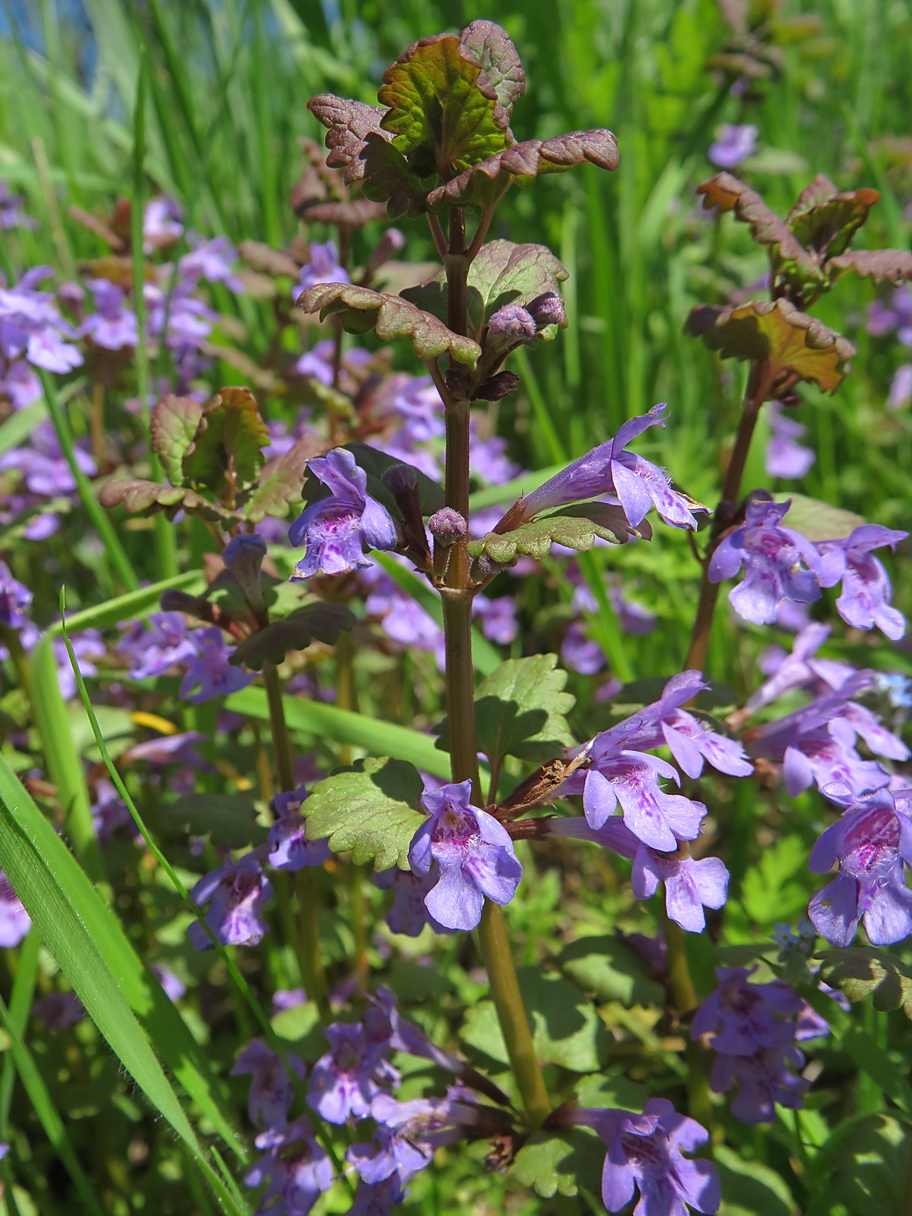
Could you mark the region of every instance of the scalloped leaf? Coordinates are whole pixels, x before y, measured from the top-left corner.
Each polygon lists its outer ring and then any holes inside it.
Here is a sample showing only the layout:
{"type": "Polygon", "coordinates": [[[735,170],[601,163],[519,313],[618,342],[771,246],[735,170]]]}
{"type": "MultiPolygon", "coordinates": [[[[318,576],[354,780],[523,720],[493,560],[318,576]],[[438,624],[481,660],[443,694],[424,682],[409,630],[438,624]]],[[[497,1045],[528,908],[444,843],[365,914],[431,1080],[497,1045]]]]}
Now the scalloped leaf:
{"type": "Polygon", "coordinates": [[[351,630],[356,620],[349,609],[343,605],[321,601],[305,605],[293,611],[282,620],[273,621],[247,638],[234,648],[228,662],[236,666],[244,665],[254,670],[261,670],[266,662],[277,665],[283,662],[288,652],[304,650],[315,639],[329,645],[334,644],[343,630],[351,630]]]}
{"type": "Polygon", "coordinates": [[[227,492],[228,500],[233,500],[235,494],[254,485],[265,461],[262,450],[269,442],[269,432],[260,415],[257,402],[247,387],[227,387],[221,389],[203,410],[193,441],[184,456],[182,464],[185,480],[196,488],[203,487],[218,492],[227,492]]]}
{"type": "Polygon", "coordinates": [[[787,224],[802,246],[826,259],[843,253],[848,247],[854,234],[867,220],[870,210],[880,198],[879,192],[869,188],[840,193],[832,182],[823,175],[818,175],[813,183],[802,192],[796,205],[787,217],[787,224]]]}
{"type": "Polygon", "coordinates": [[[907,1018],[912,1019],[912,970],[894,955],[875,947],[857,946],[823,951],[814,956],[823,959],[821,975],[830,985],[841,990],[850,1002],[856,1003],[871,997],[876,1010],[887,1012],[901,1007],[907,1018]]]}
{"type": "Polygon", "coordinates": [[[236,522],[236,517],[233,513],[206,499],[190,488],[184,487],[166,486],[143,479],[112,478],[100,489],[99,498],[101,505],[109,509],[122,504],[130,514],[155,512],[162,509],[170,518],[182,509],[210,520],[236,522]]]}
{"type": "Polygon", "coordinates": [[[257,523],[267,515],[281,519],[287,517],[290,504],[297,503],[300,499],[306,475],[306,464],[308,460],[324,453],[327,449],[327,444],[316,436],[307,435],[302,437],[287,451],[267,462],[261,472],[258,483],[245,503],[241,513],[246,521],[257,523]]]}
{"type": "MultiPolygon", "coordinates": [[[[508,754],[531,762],[546,759],[575,742],[565,717],[575,705],[575,697],[565,691],[569,673],[557,667],[558,656],[552,653],[508,660],[482,682],[476,691],[475,704],[479,750],[495,764],[508,754]]],[[[449,728],[447,718],[439,726],[437,747],[449,750],[449,728]]]]}
{"type": "Polygon", "coordinates": [[[412,764],[386,757],[374,757],[357,761],[353,767],[345,769],[318,783],[313,789],[302,809],[310,839],[328,838],[330,848],[336,853],[351,850],[353,861],[358,865],[372,860],[376,871],[397,867],[409,870],[408,853],[412,838],[427,817],[415,808],[423,791],[423,780],[412,764]]]}
{"type": "MultiPolygon", "coordinates": [[[[484,244],[470,266],[467,278],[467,301],[470,325],[477,333],[496,310],[510,302],[524,306],[546,293],[559,294],[559,284],[569,278],[569,272],[547,247],[536,244],[517,244],[501,238],[484,244]]],[[[403,298],[442,319],[446,316],[447,294],[445,273],[441,272],[430,281],[402,292],[403,298]]],[[[542,331],[542,336],[553,336],[559,326],[553,324],[542,331]]]]}
{"type": "Polygon", "coordinates": [[[252,240],[246,240],[237,245],[238,253],[245,264],[255,271],[275,277],[286,276],[297,280],[300,268],[296,260],[286,253],[276,249],[265,243],[252,240]]]}
{"type": "Polygon", "coordinates": [[[350,332],[363,333],[372,328],[380,339],[384,341],[408,337],[417,356],[425,360],[448,353],[459,362],[474,368],[481,353],[479,345],[470,338],[452,333],[438,318],[416,307],[401,296],[384,294],[351,284],[331,283],[311,286],[298,298],[297,303],[306,313],[320,313],[321,319],[337,313],[342,314],[343,324],[350,332]]]}
{"type": "Polygon", "coordinates": [[[380,124],[387,111],[385,106],[374,106],[358,101],[341,98],[329,92],[312,97],[306,107],[327,129],[326,144],[329,151],[326,162],[329,167],[342,169],[344,180],[349,184],[363,179],[365,170],[363,156],[368,136],[372,134],[385,143],[391,139],[391,135],[383,131],[380,124]]]}
{"type": "Polygon", "coordinates": [[[511,114],[514,104],[525,93],[526,79],[518,53],[513,43],[503,28],[490,20],[475,20],[460,33],[460,42],[464,50],[478,62],[507,116],[511,114]]]}
{"type": "Polygon", "coordinates": [[[598,502],[589,502],[561,508],[555,512],[541,516],[507,533],[489,532],[483,537],[468,544],[468,552],[474,559],[483,555],[498,563],[509,563],[522,554],[540,560],[548,554],[554,544],[560,544],[578,551],[586,551],[592,548],[597,537],[620,545],[633,538],[650,539],[652,534],[651,527],[645,519],[636,529],[630,525],[621,507],[598,502]]]}
{"type": "Polygon", "coordinates": [[[591,129],[584,131],[576,131],[544,140],[535,139],[521,142],[474,165],[428,193],[426,203],[429,210],[437,213],[451,206],[486,205],[509,183],[527,187],[539,176],[567,171],[581,164],[589,163],[608,171],[616,170],[620,164],[616,137],[608,129],[591,129]]]}
{"type": "Polygon", "coordinates": [[[749,225],[754,241],[768,247],[776,261],[786,266],[792,265],[803,280],[819,280],[820,269],[783,219],[770,209],[760,195],[730,173],[722,172],[698,185],[696,192],[703,196],[703,209],[718,208],[721,212],[734,211],[735,218],[749,225]]]}
{"type": "Polygon", "coordinates": [[[888,283],[894,286],[900,286],[905,282],[912,281],[912,252],[904,250],[886,249],[882,250],[851,252],[832,257],[827,261],[826,268],[828,273],[833,280],[845,273],[854,273],[863,278],[870,278],[876,284],[888,283]]]}
{"type": "Polygon", "coordinates": [[[202,404],[191,398],[169,394],[159,401],[153,409],[150,422],[151,445],[161,464],[164,472],[173,486],[182,486],[186,484],[182,461],[194,440],[203,412],[202,404]]]}
{"type": "Polygon", "coordinates": [[[443,33],[414,43],[385,72],[377,99],[389,109],[380,122],[383,129],[393,134],[393,146],[404,155],[411,169],[422,178],[435,173],[447,178],[515,143],[508,127],[509,117],[477,59],[465,49],[457,36],[443,33]]]}
{"type": "Polygon", "coordinates": [[[854,347],[843,337],[783,299],[772,301],[751,301],[736,307],[698,306],[693,309],[685,325],[686,332],[701,337],[710,350],[718,350],[722,358],[733,357],[754,362],[771,361],[777,373],[790,373],[799,380],[814,381],[824,391],[835,391],[845,374],[844,364],[856,353],[854,347]]]}
{"type": "Polygon", "coordinates": [[[385,202],[387,214],[393,219],[405,213],[414,218],[424,212],[427,187],[412,170],[400,151],[378,133],[371,133],[366,137],[360,157],[363,164],[362,188],[366,197],[374,202],[385,202]]]}

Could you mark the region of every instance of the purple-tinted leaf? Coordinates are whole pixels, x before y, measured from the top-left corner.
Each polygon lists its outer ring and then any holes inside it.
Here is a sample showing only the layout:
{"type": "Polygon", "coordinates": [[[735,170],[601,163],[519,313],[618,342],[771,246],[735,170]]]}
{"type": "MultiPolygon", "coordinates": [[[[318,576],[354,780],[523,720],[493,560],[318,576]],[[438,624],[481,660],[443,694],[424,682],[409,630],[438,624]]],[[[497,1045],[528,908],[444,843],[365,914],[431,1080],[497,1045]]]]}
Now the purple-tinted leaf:
{"type": "Polygon", "coordinates": [[[855,354],[854,347],[844,338],[783,299],[772,301],[753,301],[735,307],[699,306],[693,308],[685,325],[686,332],[701,337],[710,349],[719,351],[722,356],[771,363],[775,382],[772,387],[782,389],[782,375],[794,380],[813,380],[824,391],[835,391],[845,374],[844,363],[855,354]]]}
{"type": "Polygon", "coordinates": [[[814,543],[824,540],[838,540],[849,536],[859,527],[865,524],[864,518],[852,512],[800,494],[790,493],[784,493],[775,495],[778,502],[790,501],[791,505],[787,517],[787,525],[814,543]]]}
{"type": "Polygon", "coordinates": [[[248,388],[222,388],[204,409],[192,444],[183,457],[183,470],[186,480],[195,486],[202,486],[224,493],[227,502],[232,503],[236,492],[254,485],[264,462],[262,450],[269,442],[269,432],[259,413],[258,405],[248,388]]]}
{"type": "Polygon", "coordinates": [[[814,182],[802,192],[796,205],[788,215],[786,222],[801,245],[826,259],[844,252],[856,231],[866,222],[870,209],[879,199],[880,195],[876,190],[865,188],[842,193],[824,175],[818,175],[814,182]]]}
{"type": "Polygon", "coordinates": [[[238,245],[238,253],[242,260],[254,271],[275,277],[286,276],[297,280],[301,267],[291,256],[262,242],[247,240],[238,245]]]}
{"type": "Polygon", "coordinates": [[[356,285],[331,283],[311,286],[296,301],[306,313],[320,312],[321,319],[340,312],[347,329],[351,323],[354,333],[373,329],[381,340],[388,341],[397,338],[409,338],[417,357],[427,360],[449,352],[458,362],[474,367],[481,353],[480,347],[472,339],[452,333],[438,318],[414,306],[400,296],[379,293],[356,285]]]}
{"type": "Polygon", "coordinates": [[[508,126],[508,115],[478,61],[464,50],[458,36],[443,34],[420,40],[407,49],[386,72],[377,99],[390,110],[382,117],[381,128],[393,134],[393,146],[404,155],[413,171],[423,178],[436,173],[447,178],[515,143],[508,126]]]}
{"type": "Polygon", "coordinates": [[[461,45],[479,64],[505,112],[509,116],[515,103],[525,92],[526,80],[516,48],[504,30],[494,22],[486,20],[475,20],[460,33],[461,45]]]}
{"type": "Polygon", "coordinates": [[[888,1011],[901,1007],[907,1018],[912,1019],[912,972],[899,958],[879,948],[860,946],[823,951],[815,957],[823,958],[821,975],[829,985],[842,991],[849,1001],[856,1003],[871,995],[874,1007],[879,1011],[888,1011]]]}
{"type": "Polygon", "coordinates": [[[768,247],[775,262],[784,266],[793,266],[802,278],[819,279],[820,269],[783,219],[774,213],[757,193],[730,173],[722,172],[697,186],[697,193],[703,195],[703,205],[705,209],[718,208],[721,212],[734,211],[736,219],[749,224],[753,238],[758,243],[768,247]]]}
{"type": "Polygon", "coordinates": [[[365,198],[350,200],[329,200],[315,203],[299,208],[298,213],[306,222],[360,228],[371,222],[383,219],[387,214],[387,208],[382,203],[365,198]]]}
{"type": "Polygon", "coordinates": [[[342,630],[351,630],[355,620],[349,609],[340,604],[316,602],[296,609],[283,619],[274,621],[251,635],[233,649],[229,662],[233,665],[243,665],[254,670],[261,670],[265,662],[280,664],[288,652],[303,650],[315,639],[329,645],[334,644],[342,630]]]}
{"type": "Polygon", "coordinates": [[[425,208],[426,183],[423,187],[420,180],[412,170],[402,153],[387,140],[386,135],[371,133],[365,140],[363,150],[360,154],[363,165],[362,188],[368,199],[386,204],[386,212],[392,219],[404,214],[414,217],[423,213],[425,208]]]}
{"type": "Polygon", "coordinates": [[[193,442],[204,407],[194,399],[169,394],[154,407],[150,422],[151,442],[153,450],[157,456],[168,479],[175,486],[182,486],[186,484],[182,463],[185,455],[193,442]]]}
{"type": "Polygon", "coordinates": [[[649,524],[645,520],[634,529],[628,522],[621,507],[598,502],[590,502],[562,508],[506,533],[490,532],[480,539],[468,543],[468,553],[474,558],[484,556],[497,563],[509,563],[521,554],[540,560],[548,554],[555,543],[579,551],[592,549],[597,537],[620,545],[634,538],[650,539],[652,534],[649,524]]]}
{"type": "Polygon", "coordinates": [[[130,514],[154,512],[161,509],[171,517],[182,509],[198,515],[205,519],[229,522],[235,522],[237,517],[233,513],[207,500],[190,488],[166,486],[140,479],[111,478],[102,488],[99,494],[100,504],[109,509],[122,504],[130,514]]]}
{"type": "Polygon", "coordinates": [[[433,212],[440,212],[448,207],[487,203],[511,182],[527,187],[536,177],[550,173],[563,172],[586,162],[606,170],[616,170],[619,163],[617,141],[612,132],[605,129],[593,129],[586,131],[577,131],[545,140],[536,139],[520,142],[470,167],[446,183],[431,190],[427,197],[427,208],[433,212]]]}
{"type": "Polygon", "coordinates": [[[834,279],[842,274],[852,272],[863,278],[871,278],[875,284],[887,283],[898,286],[907,281],[912,281],[912,252],[904,250],[886,249],[884,250],[851,252],[830,258],[827,263],[827,272],[834,279]]]}
{"type": "Polygon", "coordinates": [[[302,808],[302,814],[306,821],[308,838],[314,840],[328,838],[330,848],[335,852],[351,851],[355,864],[372,861],[377,872],[394,867],[409,870],[408,853],[415,833],[426,818],[416,809],[423,790],[423,781],[412,765],[400,760],[373,757],[357,761],[353,768],[345,769],[316,784],[302,808]]]}
{"type": "Polygon", "coordinates": [[[256,523],[268,515],[283,519],[288,513],[289,504],[299,502],[306,474],[306,461],[324,453],[327,447],[326,443],[315,436],[307,435],[298,440],[291,449],[266,463],[261,472],[258,484],[247,500],[241,513],[245,520],[256,523]]]}
{"type": "Polygon", "coordinates": [[[329,152],[326,162],[328,166],[343,169],[345,181],[350,184],[363,179],[365,169],[363,155],[368,135],[372,134],[386,142],[392,137],[381,129],[381,121],[387,112],[384,106],[372,106],[358,101],[343,99],[335,95],[327,93],[315,96],[308,103],[307,108],[328,130],[326,141],[329,152]]]}

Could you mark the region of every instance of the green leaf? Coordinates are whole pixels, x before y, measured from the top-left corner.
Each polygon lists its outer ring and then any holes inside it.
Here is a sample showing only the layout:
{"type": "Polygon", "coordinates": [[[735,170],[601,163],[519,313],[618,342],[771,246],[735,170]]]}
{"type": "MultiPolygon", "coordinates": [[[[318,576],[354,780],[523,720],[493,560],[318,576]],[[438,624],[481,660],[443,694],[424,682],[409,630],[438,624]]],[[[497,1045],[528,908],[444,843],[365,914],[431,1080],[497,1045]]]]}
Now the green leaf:
{"type": "Polygon", "coordinates": [[[786,1184],[777,1172],[755,1160],[745,1160],[741,1154],[724,1145],[719,1145],[713,1154],[719,1171],[723,1201],[719,1216],[800,1216],[800,1212],[786,1184]]]}
{"type": "MultiPolygon", "coordinates": [[[[46,946],[126,1071],[187,1147],[192,1157],[225,1201],[224,1189],[206,1158],[175,1091],[161,1067],[150,1043],[155,1042],[174,1072],[219,1131],[226,1143],[242,1158],[243,1151],[221,1112],[230,1107],[206,1058],[156,978],[143,966],[116,919],[40,811],[0,756],[0,848],[4,869],[46,946]]],[[[226,1210],[238,1211],[230,1201],[226,1210]]]]}
{"type": "Polygon", "coordinates": [[[260,522],[267,515],[282,519],[288,515],[289,505],[300,501],[308,460],[321,455],[327,450],[326,443],[315,436],[307,435],[298,440],[290,449],[266,463],[260,474],[258,483],[243,506],[241,514],[245,520],[255,523],[260,522]]]}
{"type": "Polygon", "coordinates": [[[463,50],[478,62],[505,112],[509,118],[515,103],[525,92],[526,80],[516,48],[503,28],[490,20],[476,20],[461,31],[460,40],[463,50]]]}
{"type": "Polygon", "coordinates": [[[316,784],[302,808],[310,839],[328,838],[330,848],[335,852],[351,851],[353,861],[358,865],[372,860],[376,871],[397,867],[408,870],[408,853],[412,838],[427,817],[415,808],[424,789],[421,777],[411,764],[385,757],[359,760],[353,768],[345,769],[316,784]]]}
{"type": "Polygon", "coordinates": [[[778,921],[797,919],[806,912],[808,900],[813,891],[813,882],[807,870],[807,847],[798,835],[785,835],[762,850],[756,863],[748,868],[744,875],[741,893],[741,898],[746,914],[756,924],[764,928],[771,927],[778,921]]]}
{"type": "Polygon", "coordinates": [[[401,296],[381,293],[351,284],[330,283],[311,286],[298,299],[296,304],[309,314],[319,312],[322,320],[328,315],[341,314],[343,324],[350,332],[363,333],[372,328],[382,341],[408,337],[417,357],[426,360],[448,353],[461,363],[474,368],[481,353],[479,345],[470,338],[452,333],[438,318],[416,307],[401,296]]]}
{"type": "Polygon", "coordinates": [[[289,651],[304,650],[315,639],[329,645],[335,643],[341,631],[353,629],[355,619],[350,610],[343,605],[319,601],[305,605],[293,611],[284,619],[271,622],[236,646],[229,659],[230,664],[238,666],[242,664],[255,670],[261,670],[265,662],[281,664],[289,651]]]}
{"type": "MultiPolygon", "coordinates": [[[[557,1133],[536,1132],[527,1141],[517,1154],[510,1170],[510,1176],[548,1200],[556,1194],[574,1196],[578,1194],[579,1152],[588,1149],[593,1156],[599,1152],[597,1137],[581,1128],[573,1128],[557,1133]]],[[[603,1145],[601,1156],[605,1157],[603,1145]]]]}
{"type": "Polygon", "coordinates": [[[745,360],[770,363],[774,379],[769,391],[772,395],[799,380],[814,381],[824,391],[834,392],[845,375],[845,363],[855,355],[855,348],[845,338],[795,307],[784,298],[773,301],[753,301],[734,307],[700,305],[692,309],[685,326],[686,332],[701,337],[709,349],[719,351],[722,358],[734,357],[745,360]]]}
{"type": "MultiPolygon", "coordinates": [[[[161,581],[107,601],[95,607],[90,607],[68,615],[66,622],[67,631],[72,634],[89,628],[104,629],[143,615],[148,611],[158,608],[161,595],[167,590],[180,589],[191,594],[196,588],[205,588],[205,578],[200,571],[190,571],[161,581]]],[[[63,634],[63,620],[50,625],[47,631],[52,638],[63,634]]]]}
{"type": "Polygon", "coordinates": [[[870,210],[880,198],[878,191],[868,188],[840,193],[832,182],[823,175],[818,175],[813,183],[802,192],[796,205],[787,215],[787,224],[801,245],[825,260],[845,252],[855,233],[867,220],[870,210]]]}
{"type": "Polygon", "coordinates": [[[186,484],[183,461],[194,440],[203,412],[203,404],[191,398],[168,394],[153,409],[150,422],[151,446],[160,461],[166,475],[173,486],[182,486],[186,484]]]}
{"type": "Polygon", "coordinates": [[[907,1018],[912,1019],[912,970],[894,955],[876,947],[857,946],[848,948],[825,950],[814,956],[823,959],[821,975],[828,984],[841,990],[851,1002],[856,1003],[871,997],[875,1008],[880,1011],[891,1011],[901,1007],[907,1018]]]}
{"type": "Polygon", "coordinates": [[[413,171],[423,178],[435,173],[446,178],[514,143],[508,124],[508,116],[477,59],[468,53],[456,36],[446,34],[420,40],[409,48],[385,73],[377,99],[390,109],[380,122],[383,129],[393,133],[393,146],[405,157],[413,171]]]}
{"type": "MultiPolygon", "coordinates": [[[[533,761],[549,758],[575,742],[564,717],[575,705],[575,697],[563,691],[568,679],[567,673],[556,667],[558,659],[553,653],[506,661],[477,688],[475,702],[477,731],[480,750],[493,762],[499,762],[506,754],[533,761]]],[[[447,749],[449,745],[449,722],[445,718],[439,729],[438,748],[447,749]]]]}
{"type": "MultiPolygon", "coordinates": [[[[534,1053],[542,1064],[554,1063],[576,1072],[593,1072],[599,1068],[607,1047],[608,1035],[592,1004],[570,983],[559,976],[542,972],[539,967],[521,967],[518,976],[524,1005],[532,1025],[534,1053]]],[[[483,1052],[493,1060],[507,1064],[508,1054],[493,1002],[485,999],[468,1012],[462,1034],[462,1042],[483,1052]]]]}
{"type": "Polygon", "coordinates": [[[785,524],[813,542],[846,538],[857,528],[865,524],[865,519],[855,513],[804,495],[786,492],[775,495],[776,502],[790,501],[791,505],[785,519],[785,524]]]}
{"type": "Polygon", "coordinates": [[[167,486],[141,479],[110,478],[102,487],[98,496],[101,505],[109,509],[122,504],[130,514],[144,513],[149,514],[162,509],[171,519],[180,510],[188,511],[204,519],[232,523],[237,521],[234,513],[203,497],[193,489],[179,486],[167,486]]]}
{"type": "Polygon", "coordinates": [[[634,1005],[646,1007],[662,1005],[663,987],[652,977],[644,960],[634,949],[614,936],[582,937],[566,945],[556,960],[562,971],[569,975],[580,988],[595,995],[598,1000],[607,1002],[616,1001],[628,1008],[634,1005]]]}
{"type": "Polygon", "coordinates": [[[613,133],[605,128],[571,132],[545,140],[536,139],[520,142],[472,166],[447,182],[430,190],[426,197],[426,208],[435,214],[449,207],[472,205],[485,206],[496,200],[500,193],[510,185],[528,186],[539,176],[567,171],[582,164],[588,163],[607,171],[617,170],[619,163],[618,144],[613,133]]]}
{"type": "Polygon", "coordinates": [[[191,445],[185,453],[182,464],[185,479],[195,486],[215,491],[229,503],[233,503],[235,494],[254,485],[265,460],[262,450],[269,442],[269,432],[260,415],[256,401],[247,387],[221,389],[204,409],[191,445]]]}
{"type": "Polygon", "coordinates": [[[266,839],[266,829],[257,822],[257,807],[254,798],[246,794],[223,794],[202,793],[184,795],[175,802],[166,806],[163,811],[163,817],[182,833],[181,839],[185,840],[187,836],[208,837],[213,846],[235,849],[257,845],[266,839]]]}
{"type": "Polygon", "coordinates": [[[505,533],[490,532],[480,539],[469,542],[467,548],[471,557],[477,558],[483,555],[498,563],[509,563],[522,554],[540,560],[549,554],[553,545],[558,544],[580,551],[591,550],[597,537],[616,544],[623,544],[633,538],[651,539],[651,526],[645,520],[634,529],[628,522],[622,508],[601,502],[589,502],[561,508],[505,533]]]}
{"type": "Polygon", "coordinates": [[[820,1181],[827,1193],[838,1197],[852,1216],[892,1216],[903,1211],[908,1203],[908,1181],[912,1164],[912,1140],[908,1125],[890,1115],[870,1114],[841,1124],[821,1151],[822,1162],[829,1167],[820,1181]]]}

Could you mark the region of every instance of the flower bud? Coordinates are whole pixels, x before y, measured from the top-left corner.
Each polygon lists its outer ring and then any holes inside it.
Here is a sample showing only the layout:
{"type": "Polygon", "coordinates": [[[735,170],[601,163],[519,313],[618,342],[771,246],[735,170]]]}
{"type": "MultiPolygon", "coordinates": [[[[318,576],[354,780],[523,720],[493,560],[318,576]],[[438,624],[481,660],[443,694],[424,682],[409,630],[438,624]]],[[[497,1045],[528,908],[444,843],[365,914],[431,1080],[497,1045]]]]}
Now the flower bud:
{"type": "Polygon", "coordinates": [[[448,547],[467,534],[467,523],[463,516],[453,508],[444,507],[433,514],[428,521],[428,528],[438,545],[448,547]]]}

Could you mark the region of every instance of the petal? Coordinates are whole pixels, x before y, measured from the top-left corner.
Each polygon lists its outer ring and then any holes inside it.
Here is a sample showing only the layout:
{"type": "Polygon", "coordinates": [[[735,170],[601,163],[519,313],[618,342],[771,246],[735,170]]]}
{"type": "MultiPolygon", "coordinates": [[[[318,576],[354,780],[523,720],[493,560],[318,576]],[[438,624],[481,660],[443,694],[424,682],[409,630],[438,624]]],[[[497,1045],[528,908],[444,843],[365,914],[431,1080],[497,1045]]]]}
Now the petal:
{"type": "Polygon", "coordinates": [[[467,930],[474,929],[480,922],[484,898],[482,893],[474,883],[466,878],[460,866],[451,866],[442,870],[440,880],[425,898],[425,906],[433,918],[445,928],[467,930]]]}

